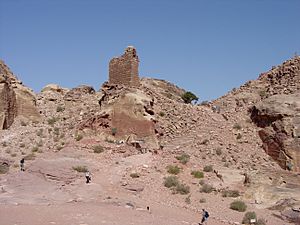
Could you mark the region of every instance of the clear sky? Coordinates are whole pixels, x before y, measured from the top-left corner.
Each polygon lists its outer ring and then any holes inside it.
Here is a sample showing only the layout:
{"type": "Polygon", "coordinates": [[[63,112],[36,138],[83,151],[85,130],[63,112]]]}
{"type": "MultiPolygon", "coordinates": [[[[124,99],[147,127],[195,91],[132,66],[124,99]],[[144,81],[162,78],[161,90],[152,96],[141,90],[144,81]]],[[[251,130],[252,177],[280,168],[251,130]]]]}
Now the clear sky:
{"type": "Polygon", "coordinates": [[[24,84],[32,88],[35,92],[39,92],[43,86],[49,83],[56,83],[64,87],[74,87],[81,84],[92,85],[97,91],[103,82],[108,79],[108,63],[111,58],[122,54],[124,50],[128,45],[136,46],[140,61],[139,75],[167,80],[195,93],[201,100],[208,100],[216,98],[239,86],[249,80],[257,78],[260,73],[265,71],[300,53],[300,0],[162,0],[4,0],[0,0],[0,56],[24,84]]]}

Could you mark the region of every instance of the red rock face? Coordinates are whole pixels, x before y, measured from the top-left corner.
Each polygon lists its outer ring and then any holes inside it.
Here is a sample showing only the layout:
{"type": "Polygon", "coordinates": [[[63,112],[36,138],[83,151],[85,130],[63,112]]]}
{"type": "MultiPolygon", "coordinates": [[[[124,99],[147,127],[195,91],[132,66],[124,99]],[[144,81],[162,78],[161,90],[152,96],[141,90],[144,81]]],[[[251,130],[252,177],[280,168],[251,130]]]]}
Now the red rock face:
{"type": "Polygon", "coordinates": [[[16,96],[14,91],[12,89],[7,82],[5,82],[0,84],[0,129],[6,129],[11,126],[17,114],[16,96]]]}
{"type": "Polygon", "coordinates": [[[125,51],[125,53],[120,57],[114,58],[110,61],[109,66],[109,83],[112,84],[119,84],[131,87],[138,87],[139,85],[139,76],[138,71],[139,61],[135,48],[131,47],[128,47],[125,51]]]}
{"type": "Polygon", "coordinates": [[[252,108],[251,115],[252,121],[256,123],[259,128],[260,126],[259,135],[263,142],[263,146],[267,154],[277,161],[282,168],[295,171],[300,171],[300,134],[299,130],[300,124],[300,94],[293,94],[291,95],[278,95],[272,96],[264,100],[252,108]]]}

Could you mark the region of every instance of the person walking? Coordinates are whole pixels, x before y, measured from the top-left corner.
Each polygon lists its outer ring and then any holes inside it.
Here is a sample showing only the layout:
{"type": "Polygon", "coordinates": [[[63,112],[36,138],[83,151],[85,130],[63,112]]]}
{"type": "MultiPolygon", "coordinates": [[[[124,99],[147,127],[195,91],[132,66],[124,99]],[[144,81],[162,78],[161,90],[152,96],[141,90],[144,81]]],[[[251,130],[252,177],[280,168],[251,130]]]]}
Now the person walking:
{"type": "Polygon", "coordinates": [[[89,171],[88,170],[85,174],[86,179],[86,183],[90,183],[91,179],[91,175],[89,171]]]}
{"type": "Polygon", "coordinates": [[[20,161],[20,169],[21,171],[25,171],[24,165],[25,161],[25,160],[23,157],[20,161]]]}
{"type": "Polygon", "coordinates": [[[200,224],[199,222],[199,225],[203,225],[206,224],[207,220],[209,216],[209,213],[204,209],[202,209],[202,219],[200,224]]]}

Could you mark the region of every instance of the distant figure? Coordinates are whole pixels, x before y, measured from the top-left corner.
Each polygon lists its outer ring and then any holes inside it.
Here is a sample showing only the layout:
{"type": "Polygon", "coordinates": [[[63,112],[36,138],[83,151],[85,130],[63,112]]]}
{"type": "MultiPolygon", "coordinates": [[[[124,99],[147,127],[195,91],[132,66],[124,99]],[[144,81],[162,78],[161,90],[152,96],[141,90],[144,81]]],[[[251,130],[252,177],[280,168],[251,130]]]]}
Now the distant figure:
{"type": "Polygon", "coordinates": [[[209,216],[209,213],[204,209],[202,209],[202,219],[200,224],[199,222],[199,225],[203,225],[207,223],[206,222],[209,216]]]}
{"type": "Polygon", "coordinates": [[[213,171],[219,179],[223,182],[224,182],[222,175],[216,170],[213,171]]]}
{"type": "Polygon", "coordinates": [[[91,176],[89,171],[88,170],[85,174],[86,179],[86,183],[90,183],[91,179],[91,176]]]}
{"type": "Polygon", "coordinates": [[[23,157],[20,161],[20,169],[21,171],[25,171],[24,166],[25,160],[23,157]]]}

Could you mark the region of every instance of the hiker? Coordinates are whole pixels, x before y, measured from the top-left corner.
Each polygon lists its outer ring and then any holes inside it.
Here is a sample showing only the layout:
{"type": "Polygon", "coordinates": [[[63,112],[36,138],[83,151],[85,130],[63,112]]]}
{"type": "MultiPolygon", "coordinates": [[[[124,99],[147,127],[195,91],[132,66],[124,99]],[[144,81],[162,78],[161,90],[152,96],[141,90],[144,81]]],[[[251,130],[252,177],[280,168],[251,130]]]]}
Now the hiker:
{"type": "Polygon", "coordinates": [[[89,171],[88,170],[85,174],[86,179],[86,183],[90,183],[91,179],[91,176],[89,171]]]}
{"type": "Polygon", "coordinates": [[[25,171],[24,166],[25,159],[23,157],[20,161],[20,169],[21,171],[25,171]]]}
{"type": "Polygon", "coordinates": [[[198,224],[200,225],[204,225],[204,224],[207,220],[209,216],[209,213],[204,209],[202,209],[202,218],[201,223],[198,224]]]}

